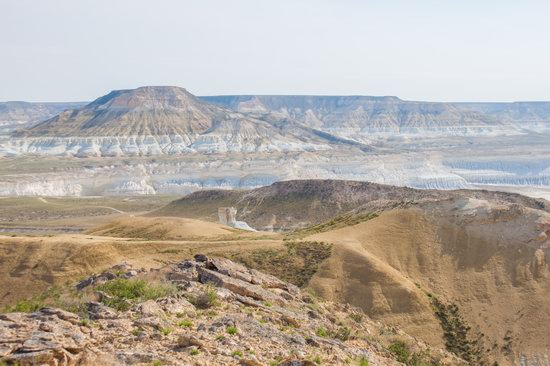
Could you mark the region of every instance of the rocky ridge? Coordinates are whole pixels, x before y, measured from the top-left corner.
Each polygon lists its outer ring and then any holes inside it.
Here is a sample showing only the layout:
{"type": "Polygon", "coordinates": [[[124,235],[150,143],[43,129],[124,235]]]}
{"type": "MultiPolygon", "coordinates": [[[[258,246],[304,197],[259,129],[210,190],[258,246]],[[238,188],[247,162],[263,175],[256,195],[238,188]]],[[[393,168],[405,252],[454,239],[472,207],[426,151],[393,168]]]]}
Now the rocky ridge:
{"type": "Polygon", "coordinates": [[[11,101],[9,102],[0,102],[0,134],[7,133],[18,128],[31,127],[35,124],[52,117],[60,113],[65,110],[77,108],[82,106],[86,103],[72,102],[46,103],[39,103],[16,101],[11,101]]]}
{"type": "Polygon", "coordinates": [[[81,303],[78,314],[57,308],[45,307],[31,313],[13,312],[0,315],[0,358],[9,364],[30,365],[225,365],[310,365],[321,364],[400,365],[395,354],[383,347],[383,342],[409,346],[417,358],[444,365],[458,365],[461,361],[444,351],[432,349],[395,328],[389,328],[370,320],[359,310],[349,306],[318,301],[314,296],[276,278],[221,258],[209,258],[198,254],[194,260],[187,260],[150,271],[135,270],[124,264],[79,282],[74,291],[76,298],[86,291],[93,292],[95,299],[81,303]],[[113,295],[100,290],[106,284],[131,283],[141,278],[166,280],[175,289],[169,295],[143,301],[127,298],[118,307],[113,295]]]}

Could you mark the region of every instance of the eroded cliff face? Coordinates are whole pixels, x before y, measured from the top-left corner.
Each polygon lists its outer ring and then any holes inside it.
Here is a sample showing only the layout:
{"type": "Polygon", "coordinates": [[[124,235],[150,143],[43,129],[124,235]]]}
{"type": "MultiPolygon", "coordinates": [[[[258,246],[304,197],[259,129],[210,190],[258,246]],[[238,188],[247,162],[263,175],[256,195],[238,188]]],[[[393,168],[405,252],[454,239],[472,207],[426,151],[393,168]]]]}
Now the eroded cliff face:
{"type": "Polygon", "coordinates": [[[466,136],[520,134],[524,130],[544,131],[550,129],[550,103],[543,102],[503,103],[442,103],[407,101],[394,97],[342,96],[222,96],[202,97],[203,100],[225,106],[243,112],[260,114],[271,113],[276,116],[289,118],[339,136],[362,141],[372,141],[372,137],[387,137],[403,135],[412,138],[424,138],[428,136],[466,136]]]}
{"type": "Polygon", "coordinates": [[[547,145],[550,135],[546,127],[550,114],[546,103],[479,104],[429,103],[404,101],[393,97],[238,96],[197,98],[184,89],[176,87],[143,87],[138,89],[114,91],[84,106],[63,112],[37,125],[0,138],[0,195],[181,194],[204,188],[248,188],[288,179],[341,179],[366,181],[419,188],[445,189],[472,188],[477,185],[504,187],[508,186],[528,194],[550,189],[550,158],[547,145]],[[44,165],[26,164],[28,160],[41,161],[44,165]]]}

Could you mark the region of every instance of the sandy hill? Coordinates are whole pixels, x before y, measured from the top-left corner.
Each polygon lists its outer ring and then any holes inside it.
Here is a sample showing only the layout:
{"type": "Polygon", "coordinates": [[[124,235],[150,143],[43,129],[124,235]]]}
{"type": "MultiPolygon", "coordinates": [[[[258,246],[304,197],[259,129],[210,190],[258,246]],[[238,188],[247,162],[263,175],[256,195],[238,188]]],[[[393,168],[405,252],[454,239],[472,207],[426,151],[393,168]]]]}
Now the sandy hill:
{"type": "Polygon", "coordinates": [[[550,319],[548,256],[548,236],[550,232],[550,214],[514,204],[498,204],[485,200],[466,198],[455,198],[434,202],[424,203],[414,207],[384,212],[378,217],[356,225],[311,236],[306,239],[334,243],[333,254],[321,267],[309,285],[328,299],[345,301],[362,308],[370,315],[389,324],[398,324],[409,332],[433,344],[463,346],[468,343],[460,338],[458,329],[443,326],[449,319],[449,308],[443,308],[444,321],[434,308],[434,298],[450,307],[456,305],[465,327],[471,327],[469,339],[481,338],[476,346],[470,345],[471,350],[478,346],[502,364],[540,365],[547,359],[550,333],[545,325],[550,319]]]}
{"type": "Polygon", "coordinates": [[[225,226],[214,223],[185,218],[176,218],[164,217],[160,218],[138,217],[128,217],[113,221],[108,224],[93,229],[87,232],[92,235],[128,238],[140,238],[154,240],[206,240],[216,238],[228,237],[239,232],[238,230],[225,226]]]}

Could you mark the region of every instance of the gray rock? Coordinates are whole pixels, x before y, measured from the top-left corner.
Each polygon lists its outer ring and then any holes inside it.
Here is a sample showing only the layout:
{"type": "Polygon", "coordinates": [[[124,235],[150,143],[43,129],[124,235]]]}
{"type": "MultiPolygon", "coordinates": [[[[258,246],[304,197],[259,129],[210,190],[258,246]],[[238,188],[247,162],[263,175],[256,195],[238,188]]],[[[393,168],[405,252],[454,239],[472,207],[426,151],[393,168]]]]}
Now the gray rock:
{"type": "Polygon", "coordinates": [[[158,359],[158,355],[152,352],[140,351],[130,351],[126,352],[117,352],[116,357],[125,364],[149,363],[154,361],[158,359]]]}
{"type": "Polygon", "coordinates": [[[202,254],[196,254],[194,257],[194,259],[198,262],[206,262],[208,261],[208,257],[206,255],[202,254]]]}
{"type": "Polygon", "coordinates": [[[86,304],[89,315],[91,319],[117,319],[118,315],[117,311],[113,309],[98,302],[90,302],[86,304]]]}
{"type": "Polygon", "coordinates": [[[187,335],[180,335],[178,338],[177,342],[177,346],[183,348],[192,347],[190,346],[195,346],[199,348],[204,349],[205,347],[204,343],[197,338],[193,336],[187,335]]]}
{"type": "Polygon", "coordinates": [[[257,300],[281,304],[285,304],[287,302],[281,296],[276,295],[260,286],[245,282],[245,281],[204,268],[199,268],[198,270],[201,283],[212,283],[216,286],[225,288],[237,294],[250,297],[257,300]]]}

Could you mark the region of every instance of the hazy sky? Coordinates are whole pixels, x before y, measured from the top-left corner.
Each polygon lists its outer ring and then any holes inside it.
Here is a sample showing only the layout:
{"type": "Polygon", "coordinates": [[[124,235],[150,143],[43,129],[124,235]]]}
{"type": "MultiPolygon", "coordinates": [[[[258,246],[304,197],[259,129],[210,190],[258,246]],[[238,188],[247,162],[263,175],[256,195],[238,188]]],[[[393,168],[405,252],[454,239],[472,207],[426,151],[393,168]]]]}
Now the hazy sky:
{"type": "Polygon", "coordinates": [[[444,101],[550,100],[550,1],[514,0],[193,0],[0,0],[0,100],[61,101],[91,100],[113,89],[123,89],[146,85],[178,85],[198,95],[229,94],[340,94],[395,95],[405,99],[444,101]]]}

